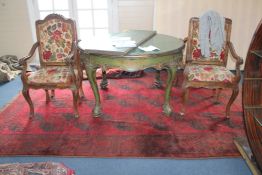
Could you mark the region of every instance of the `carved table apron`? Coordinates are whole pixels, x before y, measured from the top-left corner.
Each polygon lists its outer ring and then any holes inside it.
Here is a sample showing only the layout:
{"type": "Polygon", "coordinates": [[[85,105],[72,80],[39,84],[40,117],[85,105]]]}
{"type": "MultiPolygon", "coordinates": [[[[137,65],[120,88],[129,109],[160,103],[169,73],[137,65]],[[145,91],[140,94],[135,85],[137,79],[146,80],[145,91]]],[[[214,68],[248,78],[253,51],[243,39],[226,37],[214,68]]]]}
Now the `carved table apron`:
{"type": "Polygon", "coordinates": [[[168,75],[165,91],[163,108],[163,112],[168,116],[172,113],[172,109],[169,103],[172,83],[176,75],[177,66],[181,61],[183,56],[182,52],[184,47],[184,43],[183,40],[170,36],[160,34],[156,34],[156,32],[148,31],[132,30],[113,35],[113,37],[117,36],[118,37],[126,37],[127,36],[136,41],[137,45],[144,47],[152,45],[160,49],[160,50],[151,51],[147,52],[141,50],[137,47],[133,48],[116,48],[106,41],[101,41],[100,45],[93,45],[89,46],[85,43],[80,42],[79,48],[81,60],[85,68],[87,76],[91,85],[95,98],[95,106],[92,112],[94,116],[98,116],[102,113],[100,97],[98,87],[96,80],[96,70],[99,68],[118,68],[130,72],[141,70],[152,67],[158,70],[163,69],[167,69],[168,75]]]}

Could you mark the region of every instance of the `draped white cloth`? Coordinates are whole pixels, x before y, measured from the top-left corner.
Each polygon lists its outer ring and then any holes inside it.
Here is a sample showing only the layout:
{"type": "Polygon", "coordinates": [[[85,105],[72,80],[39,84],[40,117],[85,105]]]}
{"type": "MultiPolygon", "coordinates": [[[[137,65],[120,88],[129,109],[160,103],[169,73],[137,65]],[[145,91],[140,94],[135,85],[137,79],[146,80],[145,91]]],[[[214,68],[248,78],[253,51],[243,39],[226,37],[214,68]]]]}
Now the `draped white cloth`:
{"type": "Polygon", "coordinates": [[[224,42],[224,34],[225,18],[220,16],[217,12],[211,10],[206,12],[200,17],[199,34],[199,39],[200,43],[201,53],[204,57],[210,57],[210,47],[214,50],[216,50],[217,54],[220,55],[224,42]]]}

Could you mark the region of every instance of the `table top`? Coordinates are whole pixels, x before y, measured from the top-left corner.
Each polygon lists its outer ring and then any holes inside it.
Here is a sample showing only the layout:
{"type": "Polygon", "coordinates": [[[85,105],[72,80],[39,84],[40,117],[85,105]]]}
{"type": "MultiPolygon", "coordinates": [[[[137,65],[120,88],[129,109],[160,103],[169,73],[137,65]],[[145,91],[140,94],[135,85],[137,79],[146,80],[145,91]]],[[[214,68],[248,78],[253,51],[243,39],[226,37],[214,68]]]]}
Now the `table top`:
{"type": "Polygon", "coordinates": [[[149,55],[150,56],[154,56],[164,55],[181,52],[184,47],[184,43],[182,39],[171,36],[160,34],[154,31],[138,30],[129,30],[123,32],[112,34],[107,37],[99,38],[95,38],[89,41],[81,41],[79,44],[79,48],[83,51],[87,53],[99,55],[114,56],[123,56],[132,57],[149,55]],[[135,41],[136,45],[135,47],[117,47],[112,44],[112,40],[118,37],[120,38],[123,37],[129,37],[133,41],[135,41]],[[145,47],[150,46],[150,45],[155,47],[160,50],[146,51],[141,50],[138,46],[145,47]]]}

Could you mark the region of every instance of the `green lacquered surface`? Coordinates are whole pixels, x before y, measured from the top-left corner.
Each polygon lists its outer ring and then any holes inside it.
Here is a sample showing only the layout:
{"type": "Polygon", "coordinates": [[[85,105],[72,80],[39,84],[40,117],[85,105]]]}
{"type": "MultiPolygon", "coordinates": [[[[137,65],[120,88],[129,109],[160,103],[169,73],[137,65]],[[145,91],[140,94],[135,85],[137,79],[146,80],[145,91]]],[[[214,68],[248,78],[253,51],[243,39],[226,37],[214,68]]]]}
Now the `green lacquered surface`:
{"type": "Polygon", "coordinates": [[[182,53],[178,52],[171,55],[167,55],[152,57],[148,56],[142,57],[111,57],[102,56],[90,55],[89,60],[84,61],[89,67],[94,68],[102,67],[109,68],[118,68],[127,71],[131,72],[141,70],[143,70],[150,67],[155,67],[153,68],[160,69],[165,68],[176,65],[181,61],[182,57],[182,53]]]}
{"type": "Polygon", "coordinates": [[[122,55],[120,56],[126,55],[129,51],[134,49],[134,47],[117,47],[113,46],[111,40],[112,38],[121,37],[129,37],[138,44],[136,45],[138,46],[144,42],[148,39],[154,36],[157,32],[153,31],[135,30],[131,30],[129,31],[125,31],[120,33],[116,33],[109,35],[105,37],[97,37],[86,41],[82,41],[79,43],[79,47],[89,53],[95,54],[112,55],[117,56],[122,55]]]}
{"type": "Polygon", "coordinates": [[[79,47],[86,52],[89,53],[100,55],[113,56],[138,56],[150,54],[151,55],[158,54],[156,55],[163,54],[167,54],[170,52],[174,52],[177,50],[179,51],[180,47],[183,47],[183,40],[174,37],[161,34],[157,34],[156,32],[152,31],[134,30],[130,30],[132,31],[127,31],[116,34],[113,34],[107,37],[103,38],[94,38],[94,40],[86,41],[82,41],[79,43],[79,47]],[[138,47],[139,46],[145,47],[151,45],[152,45],[160,49],[159,51],[154,51],[146,52],[142,50],[141,50],[137,47],[136,48],[132,47],[125,47],[121,48],[113,46],[111,41],[111,37],[130,37],[132,41],[133,40],[136,41],[138,47]]]}
{"type": "Polygon", "coordinates": [[[140,46],[144,47],[152,45],[160,49],[158,52],[158,50],[154,51],[147,52],[143,51],[138,48],[135,49],[128,53],[128,55],[132,56],[135,55],[143,55],[147,54],[151,55],[170,54],[170,52],[174,53],[176,52],[180,52],[182,47],[184,46],[183,40],[170,36],[165,35],[161,34],[156,34],[155,36],[151,38],[141,45],[140,46]]]}
{"type": "Polygon", "coordinates": [[[176,74],[177,65],[182,59],[182,51],[184,47],[183,41],[174,37],[158,34],[153,33],[149,31],[131,31],[118,34],[118,36],[129,36],[143,47],[147,46],[152,45],[160,49],[159,51],[155,51],[145,52],[137,48],[121,48],[121,50],[117,50],[114,48],[110,51],[111,44],[103,51],[103,47],[97,48],[93,50],[89,48],[84,48],[84,44],[80,45],[81,51],[80,57],[85,66],[86,72],[90,82],[95,98],[95,106],[93,110],[93,116],[99,116],[102,111],[99,92],[95,76],[96,69],[102,67],[105,69],[110,68],[117,68],[131,72],[133,71],[142,70],[151,67],[158,69],[167,69],[168,73],[167,83],[165,91],[163,108],[163,112],[168,116],[172,113],[172,109],[169,103],[170,99],[171,90],[172,84],[176,74]]]}

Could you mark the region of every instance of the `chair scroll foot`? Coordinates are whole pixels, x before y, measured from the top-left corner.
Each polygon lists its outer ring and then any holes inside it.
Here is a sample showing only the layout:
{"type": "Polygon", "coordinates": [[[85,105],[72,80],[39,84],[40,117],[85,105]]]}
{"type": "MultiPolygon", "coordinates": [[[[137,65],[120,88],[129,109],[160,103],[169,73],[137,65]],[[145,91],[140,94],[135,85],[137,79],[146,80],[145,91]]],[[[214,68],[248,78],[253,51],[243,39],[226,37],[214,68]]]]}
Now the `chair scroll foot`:
{"type": "Polygon", "coordinates": [[[50,98],[49,93],[47,89],[45,89],[46,97],[46,103],[47,105],[50,101],[50,98]]]}
{"type": "Polygon", "coordinates": [[[80,99],[84,99],[85,97],[84,92],[81,86],[79,90],[79,95],[80,99]]]}
{"type": "Polygon", "coordinates": [[[74,112],[75,114],[74,113],[75,118],[78,118],[79,116],[78,108],[79,94],[79,90],[78,89],[74,89],[73,91],[72,89],[73,99],[73,104],[74,112]]]}
{"type": "Polygon", "coordinates": [[[51,90],[51,96],[49,97],[54,98],[55,96],[55,90],[51,90]]]}

